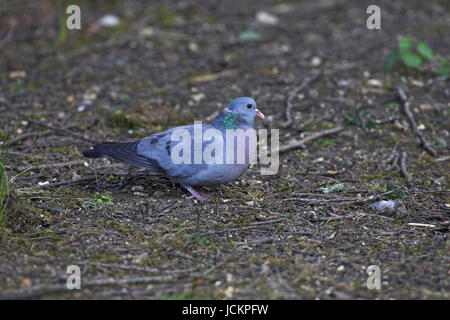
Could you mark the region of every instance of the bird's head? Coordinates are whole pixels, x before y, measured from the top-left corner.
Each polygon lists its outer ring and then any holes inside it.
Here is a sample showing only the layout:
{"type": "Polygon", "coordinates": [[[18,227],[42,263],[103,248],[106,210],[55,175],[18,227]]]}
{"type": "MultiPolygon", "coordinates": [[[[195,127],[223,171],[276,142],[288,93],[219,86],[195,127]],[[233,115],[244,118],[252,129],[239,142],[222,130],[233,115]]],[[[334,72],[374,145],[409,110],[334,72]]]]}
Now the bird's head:
{"type": "Polygon", "coordinates": [[[226,128],[227,129],[235,129],[240,127],[245,126],[253,127],[253,123],[255,116],[257,116],[263,119],[265,118],[262,112],[259,111],[256,106],[256,102],[252,98],[246,97],[240,97],[235,99],[224,109],[220,112],[216,118],[213,123],[217,124],[226,128]]]}

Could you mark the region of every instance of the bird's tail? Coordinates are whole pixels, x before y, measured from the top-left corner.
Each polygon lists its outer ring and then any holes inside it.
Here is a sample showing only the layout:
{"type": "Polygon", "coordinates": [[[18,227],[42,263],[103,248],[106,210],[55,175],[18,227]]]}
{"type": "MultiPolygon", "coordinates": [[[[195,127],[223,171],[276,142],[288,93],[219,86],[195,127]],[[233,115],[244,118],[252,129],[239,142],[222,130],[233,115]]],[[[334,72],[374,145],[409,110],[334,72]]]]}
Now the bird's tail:
{"type": "Polygon", "coordinates": [[[134,165],[155,170],[157,163],[152,159],[143,156],[137,153],[137,146],[141,140],[138,140],[130,142],[107,142],[96,144],[93,148],[82,151],[84,156],[90,158],[109,158],[109,157],[127,162],[134,165]]]}

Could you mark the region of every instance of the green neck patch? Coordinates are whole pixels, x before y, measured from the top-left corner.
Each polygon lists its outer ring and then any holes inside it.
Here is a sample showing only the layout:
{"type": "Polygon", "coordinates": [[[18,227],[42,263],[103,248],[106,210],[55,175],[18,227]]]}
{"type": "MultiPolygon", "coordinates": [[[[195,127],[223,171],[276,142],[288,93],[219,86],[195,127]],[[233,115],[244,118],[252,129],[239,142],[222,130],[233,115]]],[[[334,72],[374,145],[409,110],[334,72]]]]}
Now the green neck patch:
{"type": "Polygon", "coordinates": [[[237,129],[238,127],[238,116],[232,113],[224,115],[222,121],[225,128],[226,129],[237,129]]]}

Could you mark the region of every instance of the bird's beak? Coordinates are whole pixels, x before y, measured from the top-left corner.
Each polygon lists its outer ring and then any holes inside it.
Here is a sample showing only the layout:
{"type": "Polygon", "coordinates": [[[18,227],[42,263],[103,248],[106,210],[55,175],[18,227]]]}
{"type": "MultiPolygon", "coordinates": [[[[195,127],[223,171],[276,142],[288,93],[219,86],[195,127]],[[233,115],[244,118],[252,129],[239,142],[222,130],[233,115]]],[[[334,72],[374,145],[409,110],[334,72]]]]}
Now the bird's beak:
{"type": "Polygon", "coordinates": [[[257,109],[254,111],[256,111],[256,115],[262,119],[266,119],[265,118],[264,114],[257,109]]]}

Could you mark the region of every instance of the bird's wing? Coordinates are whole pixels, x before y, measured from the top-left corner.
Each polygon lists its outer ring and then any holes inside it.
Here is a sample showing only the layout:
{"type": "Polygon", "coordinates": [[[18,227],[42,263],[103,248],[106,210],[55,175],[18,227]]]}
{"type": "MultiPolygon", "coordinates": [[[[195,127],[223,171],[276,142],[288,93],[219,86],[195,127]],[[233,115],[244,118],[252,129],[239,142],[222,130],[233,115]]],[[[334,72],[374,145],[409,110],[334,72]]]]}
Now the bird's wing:
{"type": "MultiPolygon", "coordinates": [[[[172,141],[172,134],[176,130],[186,130],[190,137],[192,147],[194,144],[194,128],[193,124],[188,126],[185,126],[173,128],[167,131],[155,134],[146,138],[142,139],[138,146],[138,154],[157,162],[161,172],[163,173],[173,180],[181,182],[196,175],[201,171],[207,168],[207,164],[193,164],[193,152],[191,152],[191,164],[175,164],[172,158],[172,154],[173,148],[182,141],[172,141]]],[[[203,125],[203,130],[208,129],[212,125],[203,125]]]]}

